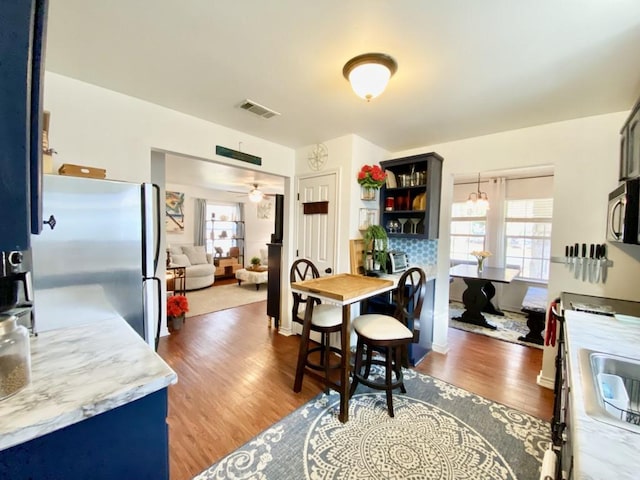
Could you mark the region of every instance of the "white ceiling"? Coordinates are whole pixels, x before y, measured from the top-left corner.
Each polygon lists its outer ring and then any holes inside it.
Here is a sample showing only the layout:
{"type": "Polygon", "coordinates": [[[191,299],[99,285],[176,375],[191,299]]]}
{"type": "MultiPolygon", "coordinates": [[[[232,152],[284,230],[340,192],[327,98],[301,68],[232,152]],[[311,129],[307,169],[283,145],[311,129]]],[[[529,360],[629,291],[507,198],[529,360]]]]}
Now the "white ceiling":
{"type": "Polygon", "coordinates": [[[640,93],[640,0],[333,0],[311,1],[289,0],[112,0],[106,1],[50,0],[46,69],[108,88],[294,148],[354,133],[392,152],[415,147],[596,114],[629,110],[640,93]],[[395,57],[400,67],[383,95],[368,103],[355,96],[342,74],[342,67],[352,56],[375,50],[395,57]],[[282,114],[267,121],[236,107],[247,97],[282,114]]]}
{"type": "MultiPolygon", "coordinates": [[[[266,194],[284,193],[284,182],[283,178],[261,172],[238,168],[232,166],[171,154],[165,154],[165,174],[169,183],[188,185],[193,185],[204,188],[229,192],[248,193],[256,184],[260,191],[266,194]]],[[[247,201],[246,196],[242,196],[239,201],[247,201]]]]}

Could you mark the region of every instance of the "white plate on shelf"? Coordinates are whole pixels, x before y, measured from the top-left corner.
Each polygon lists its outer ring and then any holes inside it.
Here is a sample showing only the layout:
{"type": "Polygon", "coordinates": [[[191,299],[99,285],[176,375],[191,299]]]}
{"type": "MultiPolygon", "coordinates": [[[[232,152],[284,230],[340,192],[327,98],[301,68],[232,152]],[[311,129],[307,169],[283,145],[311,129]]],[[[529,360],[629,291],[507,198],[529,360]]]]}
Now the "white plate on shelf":
{"type": "Polygon", "coordinates": [[[640,324],[640,317],[633,316],[616,313],[614,316],[616,320],[627,323],[636,323],[640,324]]]}
{"type": "Polygon", "coordinates": [[[397,183],[395,175],[391,170],[386,170],[387,177],[386,178],[386,187],[389,188],[397,188],[397,183]]]}

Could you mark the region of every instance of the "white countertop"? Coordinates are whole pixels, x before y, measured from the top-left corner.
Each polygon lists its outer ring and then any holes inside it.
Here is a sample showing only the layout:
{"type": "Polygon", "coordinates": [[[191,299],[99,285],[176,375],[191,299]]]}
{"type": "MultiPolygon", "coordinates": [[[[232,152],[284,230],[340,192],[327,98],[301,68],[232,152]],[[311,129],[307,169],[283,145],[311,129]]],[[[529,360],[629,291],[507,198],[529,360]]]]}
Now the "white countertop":
{"type": "Polygon", "coordinates": [[[640,359],[640,325],[619,322],[613,317],[565,310],[569,372],[571,411],[571,438],[573,443],[574,465],[574,479],[604,480],[615,479],[636,479],[640,477],[640,434],[606,424],[592,418],[586,414],[583,401],[583,386],[581,376],[591,374],[580,370],[579,350],[584,348],[600,352],[636,359],[640,359]]]}
{"type": "MultiPolygon", "coordinates": [[[[425,273],[426,281],[430,281],[436,279],[437,275],[437,265],[409,265],[409,268],[418,267],[422,269],[425,273]]],[[[404,272],[404,271],[392,274],[386,273],[379,274],[379,278],[392,280],[396,286],[398,281],[404,272]]]]}
{"type": "Polygon", "coordinates": [[[31,339],[31,357],[32,367],[31,384],[13,396],[0,401],[0,450],[20,444],[136,400],[177,382],[177,375],[121,317],[115,317],[104,321],[44,332],[31,339]]]}

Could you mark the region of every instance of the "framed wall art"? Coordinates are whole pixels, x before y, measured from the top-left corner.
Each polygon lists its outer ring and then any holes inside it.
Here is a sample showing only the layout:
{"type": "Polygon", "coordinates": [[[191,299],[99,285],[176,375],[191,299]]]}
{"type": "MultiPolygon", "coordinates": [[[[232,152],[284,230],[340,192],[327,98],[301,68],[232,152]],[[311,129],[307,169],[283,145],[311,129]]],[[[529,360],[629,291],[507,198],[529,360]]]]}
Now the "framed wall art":
{"type": "Polygon", "coordinates": [[[184,233],[184,193],[171,191],[166,191],[165,206],[165,210],[166,214],[165,219],[166,231],[173,233],[184,233]]]}

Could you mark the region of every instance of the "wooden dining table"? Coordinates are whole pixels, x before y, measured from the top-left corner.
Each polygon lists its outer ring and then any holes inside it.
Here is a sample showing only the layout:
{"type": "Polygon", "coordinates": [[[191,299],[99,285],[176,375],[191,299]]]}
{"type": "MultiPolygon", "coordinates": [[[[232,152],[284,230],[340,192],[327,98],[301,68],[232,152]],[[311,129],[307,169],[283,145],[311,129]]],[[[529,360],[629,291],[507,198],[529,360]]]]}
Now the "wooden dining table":
{"type": "Polygon", "coordinates": [[[450,276],[455,277],[462,278],[467,286],[462,298],[465,308],[464,314],[454,319],[459,321],[495,330],[496,326],[487,322],[486,318],[482,314],[483,311],[489,313],[500,315],[504,315],[490,302],[495,294],[495,289],[491,282],[504,283],[510,283],[521,271],[517,268],[484,267],[481,273],[476,265],[464,264],[460,264],[450,268],[450,276]]]}
{"type": "MultiPolygon", "coordinates": [[[[329,387],[339,391],[340,397],[339,420],[344,423],[348,421],[348,406],[350,382],[350,344],[351,304],[365,300],[370,297],[387,292],[395,288],[393,280],[344,273],[291,283],[291,290],[295,292],[320,299],[324,303],[331,303],[342,307],[341,350],[340,378],[338,383],[326,383],[329,387]]],[[[305,367],[303,358],[299,358],[296,373],[296,381],[294,385],[294,391],[299,392],[302,386],[302,375],[297,374],[305,367]]],[[[314,302],[309,302],[305,314],[305,325],[310,324],[314,302]]],[[[308,368],[305,373],[320,379],[324,378],[308,368]]]]}

